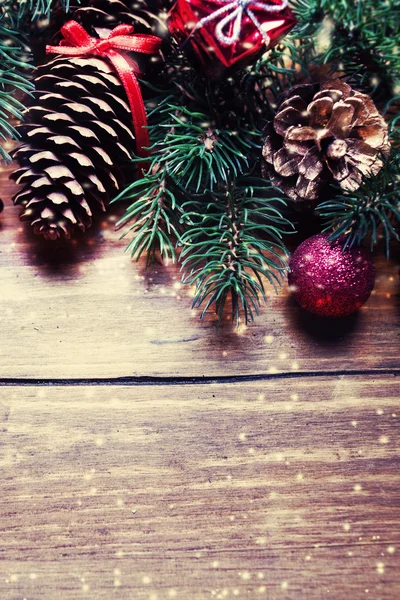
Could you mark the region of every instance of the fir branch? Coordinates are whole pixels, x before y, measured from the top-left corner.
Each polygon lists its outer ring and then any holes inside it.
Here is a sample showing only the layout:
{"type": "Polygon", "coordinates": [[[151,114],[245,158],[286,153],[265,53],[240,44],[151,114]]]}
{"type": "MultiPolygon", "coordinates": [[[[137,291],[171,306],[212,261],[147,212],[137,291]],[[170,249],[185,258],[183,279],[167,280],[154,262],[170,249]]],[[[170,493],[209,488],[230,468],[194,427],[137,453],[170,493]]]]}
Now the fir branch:
{"type": "MultiPolygon", "coordinates": [[[[18,139],[19,135],[14,126],[13,120],[23,120],[24,103],[18,98],[33,91],[34,87],[30,79],[30,72],[33,68],[27,35],[32,23],[43,17],[49,16],[50,11],[55,2],[51,0],[21,0],[17,2],[10,0],[0,0],[0,138],[4,140],[10,139],[18,139]]],[[[10,156],[0,144],[0,156],[6,161],[10,160],[10,156]]],[[[69,7],[69,0],[62,0],[61,5],[66,11],[69,7]]]]}
{"type": "Polygon", "coordinates": [[[344,247],[359,245],[370,235],[371,252],[377,242],[381,231],[385,242],[385,255],[390,256],[390,240],[400,241],[400,117],[398,111],[400,96],[395,96],[386,105],[384,115],[389,121],[389,138],[391,142],[391,150],[389,156],[382,156],[383,166],[377,175],[364,177],[361,187],[353,193],[338,194],[334,199],[323,202],[316,209],[325,222],[324,231],[331,232],[330,239],[335,240],[342,236],[346,237],[344,247]]]}
{"type": "MultiPolygon", "coordinates": [[[[29,63],[29,52],[24,35],[20,31],[15,13],[7,2],[0,2],[0,62],[1,66],[0,73],[0,136],[3,140],[12,139],[18,139],[19,135],[13,125],[12,119],[23,119],[24,106],[17,97],[18,93],[28,93],[33,90],[33,86],[29,79],[29,71],[31,67],[29,63]]],[[[10,160],[10,157],[4,148],[0,145],[0,154],[4,160],[10,160]]]]}
{"type": "Polygon", "coordinates": [[[251,110],[257,114],[259,128],[262,129],[266,122],[273,118],[278,100],[283,93],[302,81],[311,78],[309,69],[316,55],[315,47],[313,38],[303,39],[290,35],[287,39],[258,60],[252,68],[247,69],[244,78],[244,88],[246,92],[246,100],[251,110]]]}
{"type": "Polygon", "coordinates": [[[291,0],[290,6],[296,16],[298,23],[292,31],[290,36],[295,39],[312,37],[316,35],[319,30],[326,15],[323,5],[324,4],[323,0],[291,0]]]}
{"type": "Polygon", "coordinates": [[[381,3],[374,0],[315,0],[293,0],[292,4],[300,25],[291,33],[316,36],[319,48],[318,62],[323,64],[330,63],[333,71],[341,71],[358,82],[358,86],[363,88],[374,96],[376,101],[381,99],[386,101],[388,97],[394,95],[396,87],[399,83],[400,65],[400,55],[398,51],[398,41],[400,37],[400,5],[398,0],[387,0],[381,3]]]}
{"type": "Polygon", "coordinates": [[[392,239],[399,241],[400,213],[400,148],[392,148],[390,159],[386,159],[384,166],[377,176],[364,179],[362,186],[354,192],[337,195],[334,199],[321,203],[317,210],[326,222],[324,230],[331,232],[330,239],[336,240],[340,237],[345,236],[344,248],[361,244],[366,237],[370,235],[371,251],[376,245],[380,231],[382,231],[385,243],[385,253],[389,258],[390,250],[390,243],[392,239]]]}
{"type": "Polygon", "coordinates": [[[232,319],[238,326],[241,313],[246,323],[252,320],[258,312],[262,300],[266,301],[265,278],[277,289],[281,282],[287,267],[286,257],[287,251],[281,237],[291,225],[282,215],[278,206],[285,203],[275,189],[263,181],[243,178],[225,193],[211,195],[208,201],[190,202],[189,209],[185,214],[187,229],[181,237],[180,243],[183,247],[180,258],[182,265],[183,283],[196,286],[193,308],[203,307],[202,318],[213,305],[220,323],[227,300],[231,298],[232,308],[232,319]]]}
{"type": "Polygon", "coordinates": [[[209,117],[206,113],[175,104],[168,104],[161,107],[161,114],[165,119],[150,128],[150,134],[153,140],[158,138],[151,147],[154,163],[166,168],[169,176],[178,186],[190,192],[198,193],[200,191],[213,190],[219,182],[227,183],[233,178],[241,174],[248,165],[247,153],[251,150],[252,146],[243,132],[226,128],[222,126],[218,127],[209,117]]]}
{"type": "Polygon", "coordinates": [[[141,178],[132,183],[117,196],[112,202],[117,202],[128,199],[133,201],[126,210],[124,215],[117,224],[117,228],[129,225],[122,238],[128,235],[132,238],[126,249],[134,259],[139,260],[142,254],[146,251],[146,267],[151,266],[154,262],[157,252],[165,259],[176,260],[175,245],[172,240],[180,236],[179,211],[176,190],[166,172],[165,168],[154,168],[141,178]]]}
{"type": "MultiPolygon", "coordinates": [[[[60,4],[62,8],[65,12],[68,12],[70,7],[70,0],[19,0],[18,17],[19,20],[26,20],[30,19],[36,21],[44,17],[49,18],[52,9],[56,4],[60,4]]],[[[75,0],[75,4],[79,4],[81,0],[75,0]]]]}

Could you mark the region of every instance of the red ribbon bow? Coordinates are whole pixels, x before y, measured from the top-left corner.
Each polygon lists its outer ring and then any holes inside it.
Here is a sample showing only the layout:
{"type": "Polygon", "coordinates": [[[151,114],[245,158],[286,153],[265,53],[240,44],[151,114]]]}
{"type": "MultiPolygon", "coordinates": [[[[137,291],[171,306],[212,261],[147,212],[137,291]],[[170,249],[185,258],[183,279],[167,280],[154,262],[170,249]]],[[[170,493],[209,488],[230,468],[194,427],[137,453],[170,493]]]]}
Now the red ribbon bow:
{"type": "Polygon", "coordinates": [[[106,39],[92,38],[80,24],[75,21],[71,20],[62,27],[61,32],[64,37],[59,46],[46,46],[46,52],[75,56],[95,55],[108,57],[116,70],[125,88],[131,110],[136,138],[136,153],[141,157],[148,157],[150,152],[146,149],[150,144],[149,136],[147,128],[147,118],[143,99],[136,75],[140,73],[138,65],[119,50],[132,51],[147,54],[157,54],[160,49],[162,40],[154,35],[133,34],[134,28],[129,25],[121,25],[112,30],[106,39]]]}

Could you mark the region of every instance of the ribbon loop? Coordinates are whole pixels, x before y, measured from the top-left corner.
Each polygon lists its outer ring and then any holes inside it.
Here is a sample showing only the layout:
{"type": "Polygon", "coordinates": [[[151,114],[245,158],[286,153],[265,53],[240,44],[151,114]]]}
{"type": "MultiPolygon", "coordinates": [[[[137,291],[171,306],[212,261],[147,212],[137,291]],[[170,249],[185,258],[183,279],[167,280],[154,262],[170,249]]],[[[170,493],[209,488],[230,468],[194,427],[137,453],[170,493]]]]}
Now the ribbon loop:
{"type": "Polygon", "coordinates": [[[147,129],[147,118],[143,99],[136,75],[139,71],[137,64],[122,51],[131,51],[150,55],[157,54],[161,48],[162,40],[154,35],[133,34],[134,28],[130,25],[119,25],[111,31],[107,38],[92,38],[80,24],[75,21],[71,20],[62,27],[61,32],[64,38],[58,46],[46,46],[46,52],[72,56],[83,56],[94,55],[108,57],[118,74],[126,92],[131,110],[136,138],[136,153],[141,157],[148,157],[150,152],[146,149],[150,144],[149,135],[147,129]]]}
{"type": "MultiPolygon", "coordinates": [[[[85,29],[80,24],[75,21],[71,20],[66,23],[61,29],[61,33],[65,39],[65,41],[70,42],[74,46],[80,47],[90,45],[92,39],[85,29]]],[[[45,52],[48,52],[47,47],[45,52]]]]}
{"type": "Polygon", "coordinates": [[[239,41],[242,29],[243,17],[248,16],[252,21],[264,40],[267,47],[270,43],[270,39],[267,33],[263,30],[262,25],[255,15],[252,9],[256,9],[266,13],[276,13],[288,8],[288,0],[281,0],[281,4],[268,4],[265,2],[257,0],[209,0],[221,7],[199,21],[196,26],[193,32],[201,28],[205,25],[222,17],[215,27],[215,36],[220,43],[225,46],[229,46],[239,41]]]}
{"type": "Polygon", "coordinates": [[[134,32],[134,28],[132,25],[122,24],[114,28],[110,33],[108,37],[111,38],[111,37],[115,37],[121,35],[129,35],[133,33],[134,32]]]}

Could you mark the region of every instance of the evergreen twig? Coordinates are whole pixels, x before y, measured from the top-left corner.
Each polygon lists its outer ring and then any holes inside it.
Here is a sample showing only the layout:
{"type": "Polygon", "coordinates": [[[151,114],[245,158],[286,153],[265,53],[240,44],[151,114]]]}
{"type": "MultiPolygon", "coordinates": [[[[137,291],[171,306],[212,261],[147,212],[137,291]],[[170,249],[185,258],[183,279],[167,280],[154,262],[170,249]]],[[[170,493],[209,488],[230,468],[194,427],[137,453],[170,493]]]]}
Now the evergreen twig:
{"type": "Polygon", "coordinates": [[[129,234],[132,238],[126,249],[135,260],[139,260],[142,254],[146,251],[146,265],[151,266],[154,262],[157,251],[165,259],[171,258],[174,262],[176,258],[174,238],[178,239],[180,234],[179,211],[176,194],[176,190],[166,172],[166,168],[156,167],[141,178],[132,183],[119,194],[112,202],[128,199],[132,201],[124,215],[117,224],[117,228],[129,225],[122,237],[129,234]]]}
{"type": "Polygon", "coordinates": [[[262,300],[266,301],[265,278],[277,289],[280,285],[287,267],[286,257],[288,253],[282,240],[283,236],[292,225],[281,214],[279,205],[286,205],[277,190],[261,181],[244,178],[235,184],[224,194],[211,195],[208,201],[191,202],[185,218],[190,222],[180,241],[183,247],[181,256],[183,283],[196,286],[193,308],[203,307],[202,318],[210,307],[214,307],[220,323],[227,300],[231,299],[232,320],[238,325],[241,312],[246,323],[250,322],[258,312],[262,300]]]}
{"type": "MultiPolygon", "coordinates": [[[[18,19],[29,19],[36,21],[43,17],[49,17],[52,9],[58,0],[18,0],[18,19]]],[[[71,1],[69,0],[59,0],[61,6],[65,12],[68,12],[70,7],[71,1]]],[[[74,4],[79,4],[81,0],[74,0],[74,4]]]]}
{"type": "MultiPolygon", "coordinates": [[[[0,62],[1,66],[0,73],[0,136],[3,140],[12,139],[18,139],[19,136],[14,126],[13,119],[23,119],[24,104],[18,98],[18,93],[28,93],[34,89],[29,79],[29,71],[31,67],[28,62],[29,52],[24,34],[19,30],[17,15],[8,2],[2,1],[0,5],[0,62]]],[[[11,160],[7,152],[0,144],[0,155],[5,160],[11,160]]]]}
{"type": "Polygon", "coordinates": [[[383,3],[371,0],[292,0],[292,6],[300,23],[293,31],[291,36],[313,36],[320,49],[316,59],[319,63],[331,65],[333,71],[340,71],[357,81],[358,85],[378,99],[384,100],[396,94],[396,89],[400,81],[400,55],[398,49],[398,41],[400,37],[400,3],[396,0],[387,0],[383,3]]]}
{"type": "Polygon", "coordinates": [[[325,221],[324,231],[331,232],[330,239],[335,240],[342,236],[345,236],[344,248],[360,245],[369,234],[371,251],[376,244],[381,230],[385,241],[385,253],[389,258],[390,250],[390,241],[394,239],[400,241],[399,233],[400,223],[400,149],[396,147],[392,149],[390,158],[385,160],[384,168],[374,177],[365,178],[361,187],[354,192],[336,195],[334,199],[321,203],[318,207],[318,212],[325,221]]]}

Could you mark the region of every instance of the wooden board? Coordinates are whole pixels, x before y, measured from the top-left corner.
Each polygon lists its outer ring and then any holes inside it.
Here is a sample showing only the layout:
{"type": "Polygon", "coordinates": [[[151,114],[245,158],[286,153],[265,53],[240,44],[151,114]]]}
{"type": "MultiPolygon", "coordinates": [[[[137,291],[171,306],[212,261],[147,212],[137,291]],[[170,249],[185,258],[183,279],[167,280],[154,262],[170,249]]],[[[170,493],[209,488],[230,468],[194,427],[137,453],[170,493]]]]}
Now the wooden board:
{"type": "Polygon", "coordinates": [[[398,500],[400,389],[396,377],[317,377],[310,380],[271,381],[233,385],[163,385],[120,387],[0,387],[0,407],[2,418],[0,529],[0,598],[8,600],[73,600],[82,598],[134,600],[233,598],[260,598],[290,600],[350,599],[398,600],[400,585],[400,506],[398,500]]]}
{"type": "MultiPolygon", "coordinates": [[[[279,297],[272,296],[254,325],[236,331],[226,322],[217,333],[212,315],[200,323],[198,311],[190,311],[192,291],[179,285],[179,270],[174,264],[145,273],[143,263],[133,264],[123,251],[125,244],[114,231],[116,215],[111,214],[80,241],[53,245],[37,239],[17,218],[18,210],[9,204],[0,216],[0,475],[0,600],[143,600],[196,600],[245,598],[275,600],[362,600],[397,600],[400,596],[400,544],[399,461],[400,376],[398,248],[389,262],[377,257],[378,282],[372,299],[357,316],[329,323],[304,314],[288,296],[286,287],[279,297]]],[[[6,202],[13,189],[4,170],[0,177],[1,196],[6,202]]]]}
{"type": "MultiPolygon", "coordinates": [[[[0,218],[1,346],[3,378],[71,378],[162,377],[209,377],[283,373],[330,372],[373,369],[394,370],[400,367],[398,259],[400,252],[394,247],[392,260],[388,262],[380,255],[377,259],[378,278],[376,288],[368,304],[355,316],[331,323],[306,314],[288,296],[286,287],[277,298],[272,290],[268,307],[264,307],[256,322],[247,328],[242,326],[238,332],[228,322],[216,333],[214,316],[210,315],[201,323],[198,311],[190,311],[193,290],[181,286],[178,266],[157,266],[153,272],[145,272],[143,262],[133,264],[124,252],[126,244],[113,229],[117,217],[112,214],[80,241],[63,244],[45,243],[30,232],[29,226],[18,223],[18,209],[8,204],[0,218]]],[[[14,188],[7,180],[7,171],[3,171],[0,187],[6,202],[14,188]]]]}

